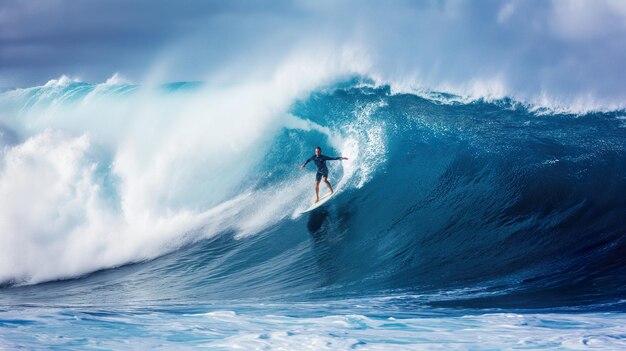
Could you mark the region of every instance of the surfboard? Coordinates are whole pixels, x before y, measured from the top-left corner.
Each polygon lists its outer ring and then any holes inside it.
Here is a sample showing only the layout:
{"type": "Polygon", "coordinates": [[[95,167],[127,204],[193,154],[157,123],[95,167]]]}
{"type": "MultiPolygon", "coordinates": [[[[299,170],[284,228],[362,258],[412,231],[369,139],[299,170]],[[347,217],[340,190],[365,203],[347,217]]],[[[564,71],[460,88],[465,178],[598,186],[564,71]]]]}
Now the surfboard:
{"type": "Polygon", "coordinates": [[[337,193],[337,189],[332,194],[329,192],[322,196],[320,198],[318,202],[313,204],[308,208],[302,212],[301,213],[303,214],[312,211],[326,203],[328,201],[337,193]]]}

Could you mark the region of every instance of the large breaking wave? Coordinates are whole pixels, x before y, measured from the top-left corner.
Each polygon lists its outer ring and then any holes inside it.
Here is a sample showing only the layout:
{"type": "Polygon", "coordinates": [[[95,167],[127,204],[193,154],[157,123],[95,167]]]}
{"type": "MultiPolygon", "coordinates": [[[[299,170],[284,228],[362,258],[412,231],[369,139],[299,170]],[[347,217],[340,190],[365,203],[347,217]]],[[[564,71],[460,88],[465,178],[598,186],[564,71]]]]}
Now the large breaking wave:
{"type": "Polygon", "coordinates": [[[204,83],[177,83],[154,87],[134,85],[114,78],[103,84],[93,85],[63,78],[41,87],[8,91],[0,96],[2,115],[0,191],[0,279],[4,285],[20,285],[81,276],[102,269],[107,284],[114,284],[139,270],[145,273],[132,279],[137,284],[169,286],[154,290],[155,298],[254,298],[272,296],[358,296],[397,291],[417,293],[433,304],[540,306],[615,304],[624,298],[626,190],[626,134],[624,111],[567,114],[529,107],[509,99],[463,101],[446,94],[393,93],[389,86],[357,78],[316,88],[327,76],[294,86],[285,85],[278,73],[274,81],[216,89],[204,83]],[[331,180],[338,185],[339,194],[327,207],[307,215],[298,214],[312,199],[312,174],[297,167],[320,144],[327,154],[348,156],[351,160],[331,165],[331,180]]]}

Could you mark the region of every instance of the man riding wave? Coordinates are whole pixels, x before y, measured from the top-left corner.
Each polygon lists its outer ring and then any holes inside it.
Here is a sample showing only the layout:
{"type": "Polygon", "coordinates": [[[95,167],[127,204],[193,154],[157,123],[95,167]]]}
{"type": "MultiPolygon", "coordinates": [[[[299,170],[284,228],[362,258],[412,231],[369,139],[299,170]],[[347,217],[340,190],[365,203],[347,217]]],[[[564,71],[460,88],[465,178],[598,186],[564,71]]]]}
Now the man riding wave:
{"type": "Polygon", "coordinates": [[[326,156],[321,154],[322,150],[318,145],[315,149],[315,154],[305,161],[301,166],[302,170],[310,161],[314,162],[318,169],[316,175],[315,190],[316,198],[315,203],[319,202],[319,187],[320,179],[322,179],[325,183],[329,189],[331,194],[334,192],[332,187],[330,183],[327,178],[328,176],[328,169],[326,165],[326,161],[331,160],[349,160],[345,157],[332,157],[326,156]]]}

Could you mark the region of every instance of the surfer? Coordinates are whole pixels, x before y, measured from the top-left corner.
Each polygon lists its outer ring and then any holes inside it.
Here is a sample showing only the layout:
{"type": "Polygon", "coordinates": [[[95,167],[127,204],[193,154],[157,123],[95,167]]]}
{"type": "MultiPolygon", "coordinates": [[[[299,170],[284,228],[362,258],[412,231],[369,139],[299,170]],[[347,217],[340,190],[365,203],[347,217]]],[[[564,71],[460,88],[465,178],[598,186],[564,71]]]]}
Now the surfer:
{"type": "Polygon", "coordinates": [[[315,203],[319,202],[319,187],[320,179],[322,179],[330,190],[330,195],[334,192],[332,187],[330,183],[327,178],[328,176],[328,169],[325,162],[329,160],[349,160],[345,157],[332,157],[326,156],[321,154],[322,150],[318,145],[315,149],[315,155],[306,160],[301,166],[302,170],[312,160],[318,168],[316,175],[315,190],[316,198],[315,203]]]}

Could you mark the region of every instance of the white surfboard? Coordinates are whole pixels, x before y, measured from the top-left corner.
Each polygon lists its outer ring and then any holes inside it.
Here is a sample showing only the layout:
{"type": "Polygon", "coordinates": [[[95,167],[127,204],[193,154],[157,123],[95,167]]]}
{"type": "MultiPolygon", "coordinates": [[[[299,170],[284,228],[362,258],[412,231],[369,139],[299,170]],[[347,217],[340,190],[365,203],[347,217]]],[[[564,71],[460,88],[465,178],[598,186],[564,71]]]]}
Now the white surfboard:
{"type": "Polygon", "coordinates": [[[331,193],[329,192],[323,196],[320,197],[319,201],[313,204],[308,208],[302,212],[301,213],[303,214],[311,211],[321,206],[333,197],[337,192],[337,190],[334,191],[336,192],[331,193]]]}

